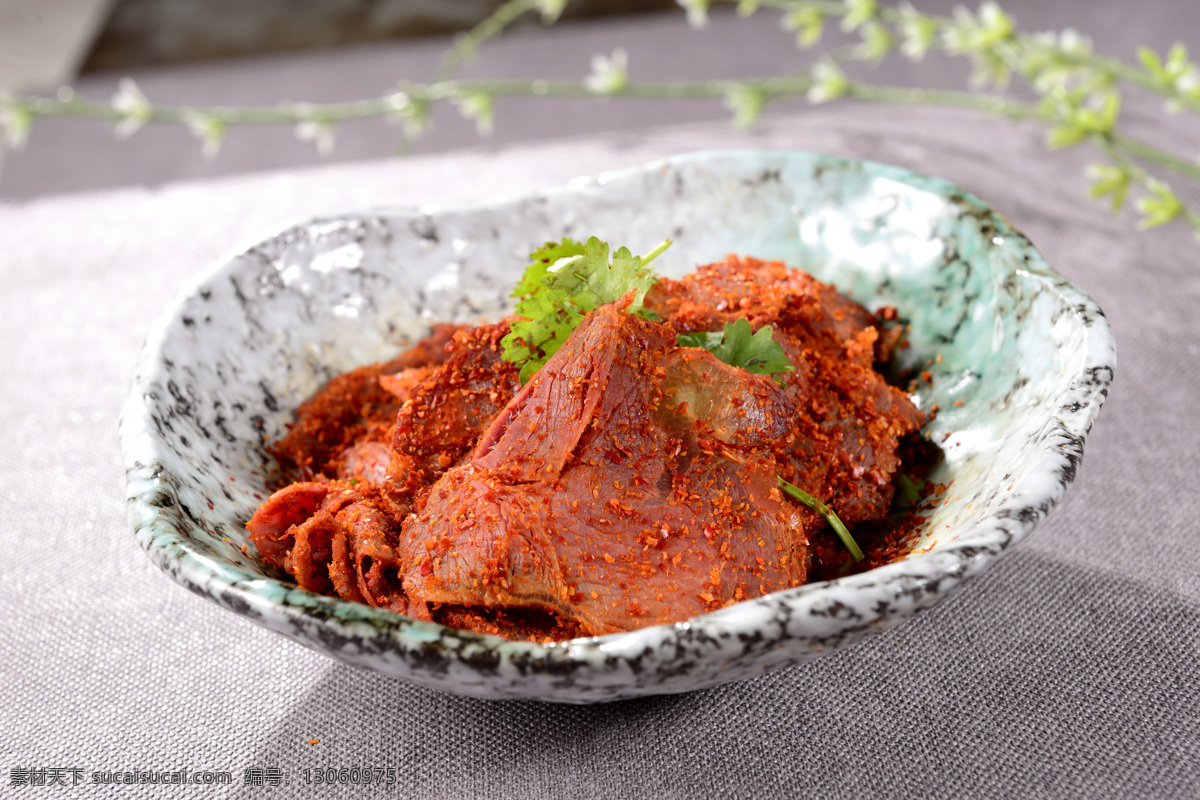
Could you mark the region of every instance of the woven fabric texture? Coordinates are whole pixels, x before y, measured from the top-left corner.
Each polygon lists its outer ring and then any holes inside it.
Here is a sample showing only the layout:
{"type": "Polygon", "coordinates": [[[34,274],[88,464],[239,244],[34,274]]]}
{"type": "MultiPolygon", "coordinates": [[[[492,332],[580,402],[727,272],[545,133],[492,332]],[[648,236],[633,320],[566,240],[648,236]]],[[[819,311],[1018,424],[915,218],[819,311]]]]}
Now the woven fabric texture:
{"type": "Polygon", "coordinates": [[[170,797],[246,796],[557,797],[951,798],[1193,796],[1200,784],[1200,343],[1200,247],[1183,225],[1138,235],[1131,214],[1115,217],[1085,197],[1084,152],[1046,155],[1038,128],[984,120],[965,112],[833,107],[775,120],[752,137],[709,124],[580,140],[176,184],[157,190],[128,189],[0,205],[0,451],[0,685],[0,796],[51,795],[10,787],[14,769],[78,768],[87,782],[95,770],[219,770],[233,773],[227,787],[86,786],[55,789],[55,796],[170,797]],[[147,326],[182,283],[221,252],[302,215],[372,205],[447,201],[519,191],[683,151],[725,145],[796,148],[884,161],[952,180],[990,202],[1032,238],[1052,264],[1096,298],[1115,328],[1119,361],[1115,386],[1088,443],[1083,467],[1065,502],[1017,549],[930,613],[840,653],[762,678],[697,693],[589,707],[489,702],[440,694],[335,663],[186,593],[158,572],[135,545],[126,522],[115,421],[147,326]],[[305,769],[357,766],[395,768],[398,784],[385,789],[305,785],[305,769]],[[246,768],[279,769],[284,786],[243,785],[246,768]]]}

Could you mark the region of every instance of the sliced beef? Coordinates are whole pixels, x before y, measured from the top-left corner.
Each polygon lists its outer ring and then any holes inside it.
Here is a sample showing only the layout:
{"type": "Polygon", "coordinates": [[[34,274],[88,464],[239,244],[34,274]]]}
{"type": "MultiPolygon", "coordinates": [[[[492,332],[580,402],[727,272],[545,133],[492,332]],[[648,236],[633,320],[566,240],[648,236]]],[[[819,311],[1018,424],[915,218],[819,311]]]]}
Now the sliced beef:
{"type": "Polygon", "coordinates": [[[682,331],[721,330],[724,324],[745,316],[755,330],[768,324],[795,369],[783,377],[784,393],[798,411],[790,422],[791,434],[775,441],[782,476],[832,506],[844,523],[884,517],[892,501],[891,482],[899,463],[895,454],[900,438],[919,428],[925,419],[902,391],[886,383],[873,364],[889,357],[899,329],[887,326],[867,310],[811,276],[777,262],[730,256],[724,261],[701,267],[680,281],[661,280],[647,296],[646,304],[682,331]]]}
{"type": "Polygon", "coordinates": [[[424,506],[405,523],[400,549],[403,562],[416,567],[401,579],[411,605],[547,610],[592,635],[676,620],[804,581],[806,533],[816,522],[812,515],[780,500],[771,450],[753,445],[764,437],[751,431],[788,414],[786,402],[766,376],[755,376],[706,359],[681,357],[672,328],[623,313],[614,303],[592,313],[504,411],[481,440],[470,461],[452,469],[434,485],[424,506]],[[737,391],[746,399],[739,414],[709,396],[716,386],[737,391]],[[663,390],[665,376],[672,375],[671,390],[709,399],[691,403],[672,402],[663,390]],[[719,427],[729,442],[712,436],[719,427]]]}
{"type": "Polygon", "coordinates": [[[865,308],[826,284],[799,270],[788,268],[784,263],[730,255],[723,261],[701,266],[681,280],[660,279],[646,296],[645,305],[668,320],[681,332],[720,330],[724,324],[745,316],[755,330],[767,324],[790,331],[798,322],[805,324],[809,333],[819,333],[837,344],[852,340],[868,327],[885,334],[872,342],[871,362],[886,362],[896,335],[865,308]]]}
{"type": "Polygon", "coordinates": [[[660,281],[645,300],[664,322],[652,322],[623,312],[628,298],[593,311],[525,387],[519,387],[517,367],[500,358],[508,322],[467,329],[444,325],[407,355],[337,377],[300,408],[295,426],[275,448],[282,463],[310,479],[275,492],[246,526],[264,561],[291,574],[301,587],[472,630],[541,639],[603,634],[681,619],[805,582],[810,537],[827,525],[816,513],[782,496],[775,484],[781,476],[825,501],[848,523],[882,518],[889,509],[899,440],[919,427],[924,418],[903,393],[885,383],[872,366],[888,357],[900,331],[815,279],[776,263],[731,257],[679,281],[660,281]],[[705,350],[677,346],[677,331],[714,331],[743,316],[755,331],[767,324],[794,367],[780,382],[723,363],[705,350]]]}
{"type": "Polygon", "coordinates": [[[392,465],[394,451],[389,443],[377,439],[365,438],[345,449],[339,458],[336,477],[345,480],[354,480],[381,483],[389,479],[389,469],[392,465]]]}
{"type": "Polygon", "coordinates": [[[250,537],[262,559],[275,569],[284,569],[295,540],[294,528],[304,523],[317,513],[331,493],[337,490],[337,486],[327,483],[299,482],[288,485],[271,495],[246,524],[250,537]]]}
{"type": "Polygon", "coordinates": [[[319,476],[333,477],[341,472],[340,460],[349,447],[364,441],[387,441],[401,402],[380,384],[380,376],[416,367],[426,367],[442,363],[448,356],[446,346],[461,326],[436,325],[431,335],[409,350],[389,362],[367,365],[334,377],[299,407],[288,433],[269,449],[287,474],[307,481],[319,476]]]}
{"type": "Polygon", "coordinates": [[[424,493],[437,477],[469,451],[486,425],[512,396],[517,386],[516,368],[500,360],[499,342],[508,329],[506,324],[469,329],[441,326],[409,354],[386,364],[370,365],[334,379],[300,409],[297,423],[276,449],[291,453],[318,479],[291,484],[274,493],[247,524],[251,539],[265,562],[292,575],[302,588],[406,612],[408,608],[400,587],[401,566],[393,546],[402,520],[412,511],[414,497],[424,493]],[[397,395],[401,390],[409,395],[402,405],[397,395]]]}
{"type": "Polygon", "coordinates": [[[712,439],[742,448],[772,445],[789,431],[796,409],[794,403],[774,380],[766,376],[751,374],[742,369],[725,364],[705,349],[680,347],[668,353],[661,364],[664,372],[660,385],[664,397],[661,405],[673,413],[662,417],[664,423],[683,423],[693,434],[699,430],[712,439]]]}
{"type": "Polygon", "coordinates": [[[397,519],[402,519],[411,508],[389,496],[385,486],[330,481],[296,483],[274,493],[247,523],[250,539],[265,562],[290,574],[301,588],[320,593],[336,594],[348,600],[386,607],[404,613],[407,608],[399,583],[400,566],[394,547],[399,530],[397,519]]]}
{"type": "Polygon", "coordinates": [[[392,444],[397,451],[418,459],[423,459],[443,469],[458,461],[476,442],[498,412],[506,406],[519,388],[518,367],[502,360],[501,340],[509,331],[508,322],[458,331],[447,346],[447,359],[410,389],[411,395],[397,415],[392,444]]]}

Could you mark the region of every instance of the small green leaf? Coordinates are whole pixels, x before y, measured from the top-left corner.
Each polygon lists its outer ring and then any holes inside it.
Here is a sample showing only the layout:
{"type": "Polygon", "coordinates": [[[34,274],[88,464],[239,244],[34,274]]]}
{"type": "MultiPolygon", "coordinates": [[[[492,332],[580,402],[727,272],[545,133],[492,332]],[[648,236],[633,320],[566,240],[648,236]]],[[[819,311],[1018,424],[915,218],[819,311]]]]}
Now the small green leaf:
{"type": "Polygon", "coordinates": [[[1118,117],[1121,103],[1120,95],[1114,91],[1103,93],[1103,98],[1101,102],[1101,106],[1098,112],[1097,120],[1100,126],[1099,132],[1109,132],[1114,128],[1118,117]]]}
{"type": "Polygon", "coordinates": [[[1139,49],[1138,54],[1139,59],[1156,84],[1162,88],[1186,92],[1195,82],[1196,65],[1189,62],[1186,46],[1180,42],[1173,45],[1168,51],[1164,62],[1153,50],[1144,47],[1139,49]]]}
{"type": "Polygon", "coordinates": [[[1063,52],[1075,55],[1081,55],[1090,54],[1093,49],[1091,40],[1074,29],[1065,29],[1058,34],[1058,46],[1063,52]]]}
{"type": "Polygon", "coordinates": [[[989,46],[1013,37],[1016,30],[1015,20],[1002,10],[1000,6],[991,0],[987,0],[980,6],[979,17],[981,25],[981,40],[984,46],[989,46]]]}
{"type": "Polygon", "coordinates": [[[937,33],[937,22],[929,17],[916,12],[910,5],[900,9],[899,29],[902,41],[900,47],[902,53],[912,61],[920,61],[927,55],[935,40],[937,33]]]}
{"type": "Polygon", "coordinates": [[[492,96],[483,92],[467,92],[455,98],[455,102],[464,118],[475,122],[478,133],[482,136],[487,136],[492,132],[494,125],[494,104],[492,96]]]}
{"type": "Polygon", "coordinates": [[[657,276],[645,265],[670,245],[668,241],[658,246],[643,259],[633,255],[623,246],[610,256],[609,245],[592,236],[583,246],[571,239],[548,243],[530,255],[531,260],[513,294],[519,298],[510,331],[502,341],[504,361],[521,365],[520,379],[523,384],[558,350],[586,315],[603,304],[616,301],[632,290],[636,294],[624,311],[645,316],[649,313],[641,306],[645,293],[657,280],[657,276]]]}
{"type": "Polygon", "coordinates": [[[890,54],[895,45],[895,41],[887,27],[872,20],[861,27],[862,42],[853,49],[855,56],[864,61],[877,64],[890,54]]]}
{"type": "Polygon", "coordinates": [[[112,109],[118,113],[119,117],[114,127],[114,131],[119,138],[126,138],[141,128],[150,118],[153,112],[153,106],[132,78],[126,77],[119,81],[118,90],[113,96],[110,102],[112,109]]]}
{"type": "Polygon", "coordinates": [[[14,150],[21,150],[28,138],[34,119],[32,111],[24,104],[6,95],[0,94],[0,135],[5,143],[14,150]]]}
{"type": "Polygon", "coordinates": [[[541,15],[544,24],[552,24],[558,20],[566,6],[568,0],[537,0],[537,5],[541,15]]]}
{"type": "MultiPolygon", "coordinates": [[[[772,326],[764,326],[754,333],[747,319],[740,318],[733,322],[725,324],[723,331],[678,334],[679,345],[687,347],[699,347],[707,350],[724,363],[744,369],[754,374],[776,375],[792,371],[794,368],[779,344],[774,340],[772,326]]],[[[775,381],[782,384],[782,378],[776,377],[775,381]]]]}
{"type": "Polygon", "coordinates": [[[734,84],[726,91],[724,99],[726,107],[733,113],[735,126],[745,129],[752,127],[759,119],[767,99],[766,93],[759,88],[743,84],[734,84]]]}
{"type": "Polygon", "coordinates": [[[893,483],[894,488],[893,507],[902,510],[914,507],[921,500],[921,492],[927,481],[913,478],[903,473],[898,473],[893,483]]]}
{"type": "Polygon", "coordinates": [[[1167,80],[1166,72],[1161,61],[1156,53],[1151,49],[1147,47],[1142,47],[1137,51],[1138,59],[1152,76],[1160,81],[1167,80]]]}
{"type": "Polygon", "coordinates": [[[405,139],[410,142],[414,142],[426,133],[430,126],[430,100],[416,95],[402,89],[389,97],[387,117],[389,122],[398,123],[403,126],[405,139]]]}
{"type": "Polygon", "coordinates": [[[821,10],[808,6],[804,6],[786,13],[781,20],[781,26],[784,30],[797,32],[797,46],[806,49],[819,42],[823,32],[825,18],[821,10]]]}
{"type": "Polygon", "coordinates": [[[1051,149],[1062,149],[1073,146],[1081,142],[1087,134],[1080,128],[1068,125],[1059,125],[1051,128],[1046,135],[1047,146],[1051,149]]]}
{"type": "Polygon", "coordinates": [[[756,13],[760,5],[760,0],[739,0],[736,10],[737,15],[742,18],[746,18],[756,13]]]}
{"type": "Polygon", "coordinates": [[[827,60],[816,63],[812,70],[812,76],[813,82],[807,93],[807,99],[812,103],[817,104],[827,102],[845,95],[850,86],[849,80],[843,71],[831,61],[827,60]]]}
{"type": "Polygon", "coordinates": [[[689,347],[702,348],[711,352],[714,349],[721,344],[724,338],[724,331],[713,331],[711,332],[699,332],[681,333],[677,335],[678,344],[683,347],[689,347]]]}
{"type": "Polygon", "coordinates": [[[1089,191],[1091,197],[1098,198],[1112,196],[1112,211],[1117,212],[1122,208],[1130,188],[1132,176],[1128,170],[1122,167],[1105,164],[1093,164],[1088,167],[1087,174],[1093,181],[1089,191]]]}
{"type": "Polygon", "coordinates": [[[974,67],[970,80],[971,86],[979,88],[990,86],[995,86],[1002,89],[1008,86],[1011,76],[1011,69],[1008,63],[1000,56],[991,50],[980,50],[971,56],[974,67]]]}
{"type": "Polygon", "coordinates": [[[1015,21],[996,4],[989,1],[980,6],[979,17],[975,16],[968,10],[960,6],[954,9],[953,20],[943,34],[944,45],[949,52],[959,54],[982,53],[990,50],[999,44],[1012,38],[1016,33],[1015,21]]]}
{"type": "Polygon", "coordinates": [[[845,4],[847,11],[841,22],[842,29],[847,32],[851,32],[875,18],[878,14],[878,6],[876,0],[846,0],[845,4]]]}
{"type": "Polygon", "coordinates": [[[1074,72],[1070,68],[1053,65],[1038,66],[1027,64],[1027,75],[1031,76],[1031,81],[1034,88],[1038,93],[1044,95],[1069,88],[1074,77],[1074,72]]]}
{"type": "Polygon", "coordinates": [[[311,141],[321,155],[328,155],[334,150],[336,131],[336,124],[333,120],[322,117],[315,117],[299,122],[294,129],[294,134],[299,141],[311,141]]]}
{"type": "Polygon", "coordinates": [[[216,116],[195,112],[185,113],[183,120],[191,132],[202,141],[202,152],[205,158],[212,158],[216,156],[226,133],[226,121],[216,116]]]}
{"type": "Polygon", "coordinates": [[[708,15],[708,10],[711,0],[677,0],[678,4],[686,10],[688,22],[691,27],[695,29],[701,29],[707,26],[709,20],[708,15]]]}
{"type": "Polygon", "coordinates": [[[1180,215],[1183,209],[1182,204],[1167,184],[1154,180],[1147,185],[1152,195],[1142,197],[1137,200],[1137,209],[1144,215],[1138,226],[1143,230],[1166,224],[1180,215]]]}
{"type": "Polygon", "coordinates": [[[1186,46],[1181,42],[1176,42],[1169,50],[1167,56],[1166,69],[1169,74],[1176,76],[1184,73],[1188,67],[1188,57],[1186,46]]]}
{"type": "Polygon", "coordinates": [[[1072,123],[1081,129],[1087,134],[1106,134],[1112,131],[1115,126],[1118,117],[1120,106],[1120,96],[1114,91],[1110,91],[1089,97],[1089,105],[1075,109],[1070,115],[1072,123]]]}
{"type": "Polygon", "coordinates": [[[1106,90],[1083,97],[1082,92],[1059,92],[1043,108],[1057,115],[1061,121],[1047,133],[1047,145],[1054,150],[1074,145],[1090,136],[1105,136],[1114,130],[1119,115],[1121,99],[1116,91],[1106,90]]]}
{"type": "Polygon", "coordinates": [[[585,87],[590,91],[596,94],[606,95],[615,94],[624,90],[629,85],[628,70],[628,55],[625,50],[618,48],[613,51],[611,55],[599,54],[594,55],[591,62],[592,71],[584,80],[585,87]]]}
{"type": "Polygon", "coordinates": [[[572,239],[564,237],[560,242],[547,242],[529,255],[532,262],[525,270],[522,278],[512,290],[511,296],[520,299],[531,296],[541,290],[543,281],[552,265],[562,259],[579,256],[586,252],[583,244],[572,239]]]}

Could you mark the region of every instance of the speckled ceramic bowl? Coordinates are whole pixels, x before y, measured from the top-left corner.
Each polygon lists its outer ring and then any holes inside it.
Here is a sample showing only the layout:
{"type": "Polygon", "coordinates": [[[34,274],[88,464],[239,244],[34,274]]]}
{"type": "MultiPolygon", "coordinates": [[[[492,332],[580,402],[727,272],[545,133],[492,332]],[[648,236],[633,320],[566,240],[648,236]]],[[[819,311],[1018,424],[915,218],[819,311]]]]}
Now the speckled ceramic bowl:
{"type": "Polygon", "coordinates": [[[1082,291],[1049,268],[1029,242],[988,206],[950,184],[887,166],[790,152],[732,151],[683,156],[521,197],[458,207],[376,210],[305,222],[230,254],[199,275],[166,310],[144,346],[120,424],[130,517],[138,540],[156,564],[187,588],[296,641],[343,661],[449,692],[582,703],[698,689],[810,659],[889,628],[936,603],[1023,538],[1061,500],[1081,461],[1085,439],[1111,384],[1115,362],[1113,335],[1099,308],[1082,291]],[[274,468],[263,444],[281,434],[294,408],[330,376],[356,365],[389,357],[435,320],[474,321],[501,317],[526,253],[545,239],[592,234],[642,253],[667,235],[677,242],[655,266],[673,276],[732,252],[786,261],[837,285],[867,306],[894,304],[912,323],[910,362],[939,358],[918,403],[941,408],[926,432],[948,450],[936,480],[953,485],[924,528],[921,554],[861,575],[780,592],[673,625],[555,645],[520,643],[458,631],[298,589],[257,561],[242,526],[267,493],[264,476],[274,468]]]}

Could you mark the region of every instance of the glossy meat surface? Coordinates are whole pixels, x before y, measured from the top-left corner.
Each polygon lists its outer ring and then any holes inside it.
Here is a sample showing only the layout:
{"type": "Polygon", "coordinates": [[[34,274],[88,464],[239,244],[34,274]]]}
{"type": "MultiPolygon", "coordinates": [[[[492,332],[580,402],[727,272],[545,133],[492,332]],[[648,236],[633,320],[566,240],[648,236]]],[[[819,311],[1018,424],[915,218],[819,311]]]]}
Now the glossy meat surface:
{"type": "Polygon", "coordinates": [[[602,307],[586,317],[544,367],[520,388],[515,366],[500,359],[507,322],[470,329],[444,327],[403,357],[337,377],[300,408],[292,431],[275,447],[281,462],[299,480],[269,498],[246,526],[263,560],[291,575],[301,587],[473,630],[540,639],[602,634],[675,621],[805,582],[811,538],[827,524],[818,514],[782,496],[775,485],[779,475],[829,503],[846,523],[881,519],[890,509],[899,440],[923,424],[921,413],[873,368],[896,344],[900,333],[826,285],[778,263],[731,257],[679,281],[660,280],[645,300],[661,322],[624,313],[622,301],[602,307]],[[706,350],[678,346],[679,332],[711,331],[744,316],[756,330],[767,324],[794,367],[780,382],[723,363],[706,350]]]}
{"type": "MultiPolygon", "coordinates": [[[[404,585],[412,603],[543,608],[576,624],[586,634],[600,634],[674,621],[750,597],[804,582],[806,532],[796,508],[780,501],[770,453],[745,443],[727,419],[721,422],[734,446],[712,438],[710,420],[681,414],[661,388],[667,365],[679,350],[669,326],[653,324],[610,305],[593,312],[505,410],[466,463],[451,470],[434,485],[426,506],[405,525],[404,557],[422,565],[404,585]]],[[[758,393],[774,397],[772,380],[713,362],[711,373],[738,373],[714,385],[723,390],[736,380],[747,407],[740,424],[751,427],[770,412],[758,408],[758,393]]],[[[710,389],[701,372],[694,375],[697,395],[710,389]]]]}

